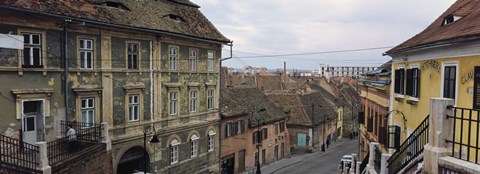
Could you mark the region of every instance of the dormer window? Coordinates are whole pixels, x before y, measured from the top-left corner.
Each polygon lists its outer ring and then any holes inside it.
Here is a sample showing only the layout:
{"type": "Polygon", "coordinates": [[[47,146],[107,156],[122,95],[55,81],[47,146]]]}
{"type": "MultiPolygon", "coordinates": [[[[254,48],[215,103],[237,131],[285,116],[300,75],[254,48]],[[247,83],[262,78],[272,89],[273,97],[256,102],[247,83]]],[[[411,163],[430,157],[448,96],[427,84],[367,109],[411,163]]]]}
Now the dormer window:
{"type": "Polygon", "coordinates": [[[185,22],[185,21],[181,16],[173,14],[168,14],[162,17],[168,18],[174,21],[179,22],[185,22]]]}
{"type": "Polygon", "coordinates": [[[451,23],[455,22],[463,17],[460,16],[450,15],[446,17],[445,18],[443,24],[443,25],[447,25],[451,23]]]}
{"type": "Polygon", "coordinates": [[[108,1],[100,3],[98,5],[106,7],[114,8],[123,10],[127,10],[130,11],[130,9],[128,7],[121,3],[119,2],[108,1]]]}

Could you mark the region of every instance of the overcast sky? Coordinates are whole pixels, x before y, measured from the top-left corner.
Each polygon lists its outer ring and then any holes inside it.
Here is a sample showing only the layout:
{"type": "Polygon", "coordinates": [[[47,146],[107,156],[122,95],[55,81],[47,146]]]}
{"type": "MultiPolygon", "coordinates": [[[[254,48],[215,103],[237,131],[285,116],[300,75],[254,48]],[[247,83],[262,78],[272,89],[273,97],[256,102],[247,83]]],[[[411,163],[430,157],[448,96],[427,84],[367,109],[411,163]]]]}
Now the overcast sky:
{"type": "MultiPolygon", "coordinates": [[[[378,66],[391,59],[381,54],[388,50],[387,48],[366,51],[307,55],[297,56],[259,57],[252,58],[252,56],[298,54],[385,47],[395,46],[418,33],[424,29],[447,9],[456,0],[287,0],[191,0],[201,6],[200,10],[226,37],[233,41],[233,59],[224,61],[223,66],[240,68],[246,65],[274,69],[283,67],[283,62],[287,61],[287,69],[316,69],[319,64],[340,65],[378,66]]],[[[228,51],[223,51],[222,58],[231,56],[228,51]]],[[[228,50],[228,46],[223,49],[228,50]]]]}

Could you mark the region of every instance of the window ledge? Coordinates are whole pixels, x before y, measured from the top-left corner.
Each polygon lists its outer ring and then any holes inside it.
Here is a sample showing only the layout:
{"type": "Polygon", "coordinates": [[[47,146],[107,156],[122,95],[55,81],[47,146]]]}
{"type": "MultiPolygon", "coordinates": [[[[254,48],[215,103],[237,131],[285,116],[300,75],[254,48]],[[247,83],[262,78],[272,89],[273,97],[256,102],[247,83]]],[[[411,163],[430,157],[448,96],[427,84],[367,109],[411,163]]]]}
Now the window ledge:
{"type": "Polygon", "coordinates": [[[403,101],[404,100],[404,96],[402,95],[398,95],[398,93],[395,97],[395,100],[398,101],[403,101]]]}
{"type": "Polygon", "coordinates": [[[417,105],[418,103],[418,99],[414,99],[410,98],[407,100],[407,103],[413,105],[417,105]]]}

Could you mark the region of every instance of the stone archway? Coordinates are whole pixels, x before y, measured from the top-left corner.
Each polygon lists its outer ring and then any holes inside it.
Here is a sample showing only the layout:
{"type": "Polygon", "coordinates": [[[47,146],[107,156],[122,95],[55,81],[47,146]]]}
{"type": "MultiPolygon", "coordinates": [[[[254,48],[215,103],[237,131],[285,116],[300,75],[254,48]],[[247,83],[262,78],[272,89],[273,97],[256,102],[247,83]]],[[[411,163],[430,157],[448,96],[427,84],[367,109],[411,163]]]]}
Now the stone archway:
{"type": "Polygon", "coordinates": [[[148,153],[141,147],[136,146],[138,147],[133,147],[127,150],[122,156],[119,161],[117,168],[117,174],[129,174],[137,172],[144,171],[149,171],[150,158],[148,157],[148,153]],[[145,169],[144,164],[145,164],[144,160],[146,160],[146,170],[145,169]],[[145,159],[145,155],[147,155],[146,157],[145,159]]]}

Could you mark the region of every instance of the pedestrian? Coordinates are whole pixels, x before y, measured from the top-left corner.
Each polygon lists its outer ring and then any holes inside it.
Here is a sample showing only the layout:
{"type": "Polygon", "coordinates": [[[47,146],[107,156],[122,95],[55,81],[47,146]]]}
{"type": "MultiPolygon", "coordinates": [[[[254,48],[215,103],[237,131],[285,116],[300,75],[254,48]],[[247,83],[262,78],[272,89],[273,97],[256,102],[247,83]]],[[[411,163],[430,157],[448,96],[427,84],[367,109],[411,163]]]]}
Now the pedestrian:
{"type": "Polygon", "coordinates": [[[66,136],[68,143],[68,152],[70,153],[74,153],[77,149],[77,140],[76,133],[71,124],[68,124],[68,130],[66,134],[66,136]]]}

